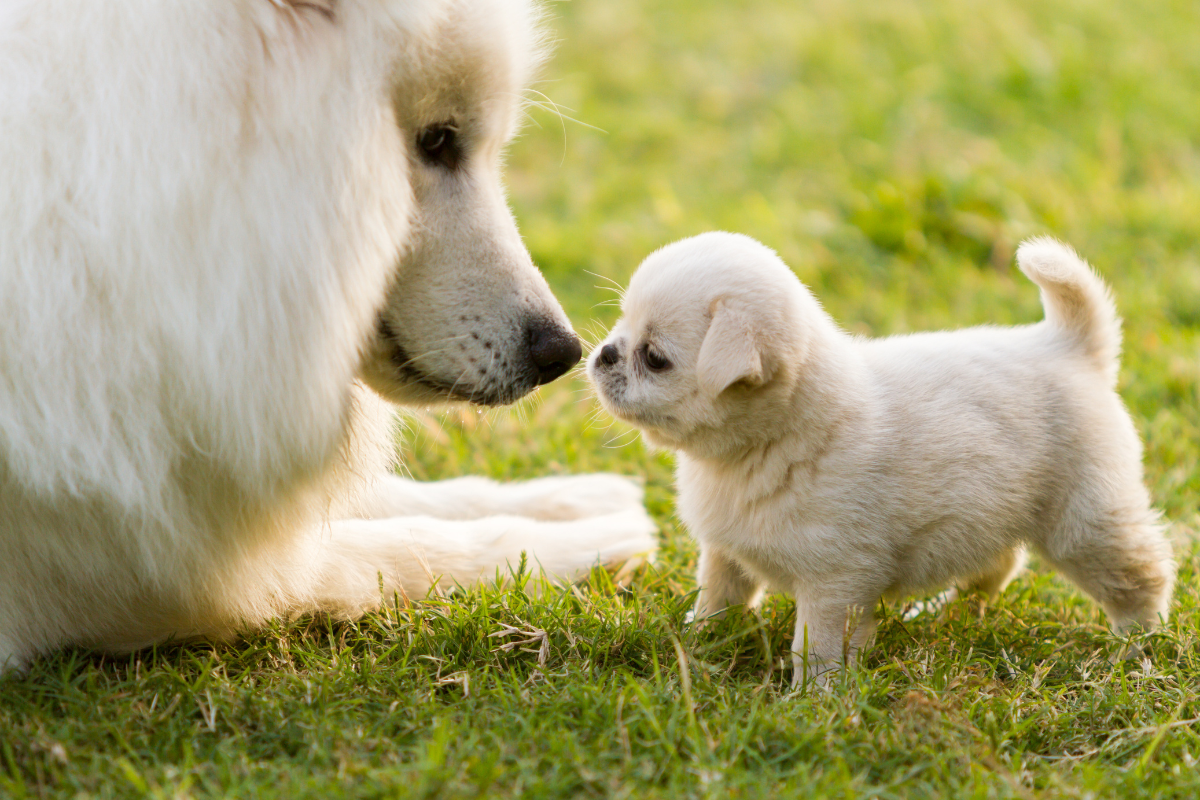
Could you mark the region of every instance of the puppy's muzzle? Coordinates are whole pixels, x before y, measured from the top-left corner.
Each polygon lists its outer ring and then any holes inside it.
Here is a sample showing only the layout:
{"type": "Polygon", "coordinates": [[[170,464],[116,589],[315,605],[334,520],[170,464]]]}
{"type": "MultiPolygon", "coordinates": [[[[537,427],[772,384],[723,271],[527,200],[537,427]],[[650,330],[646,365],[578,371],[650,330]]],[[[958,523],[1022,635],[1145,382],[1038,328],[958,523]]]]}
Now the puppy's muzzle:
{"type": "Polygon", "coordinates": [[[550,382],[564,374],[579,362],[582,356],[582,345],[573,332],[553,324],[544,322],[535,322],[528,327],[528,351],[529,357],[537,373],[537,384],[542,385],[550,382]]]}

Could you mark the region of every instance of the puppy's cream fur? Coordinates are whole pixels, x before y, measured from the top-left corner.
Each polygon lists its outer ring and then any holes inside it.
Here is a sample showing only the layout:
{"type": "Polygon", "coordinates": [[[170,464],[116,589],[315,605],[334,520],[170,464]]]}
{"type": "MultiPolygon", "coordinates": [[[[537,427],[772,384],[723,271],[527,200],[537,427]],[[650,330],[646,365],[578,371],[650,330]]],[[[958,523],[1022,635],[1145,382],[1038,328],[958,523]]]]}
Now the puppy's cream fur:
{"type": "Polygon", "coordinates": [[[880,597],[922,591],[955,582],[996,594],[1013,578],[1029,545],[1101,604],[1117,632],[1157,626],[1167,614],[1174,573],[1170,549],[1142,481],[1140,440],[1115,388],[1120,325],[1106,286],[1072,250],[1047,238],[1029,241],[1017,253],[1021,269],[1042,291],[1046,320],[1016,328],[986,327],[867,340],[845,334],[773,251],[742,235],[709,233],[665,247],[645,259],[622,301],[624,316],[589,360],[589,373],[607,410],[641,428],[651,444],[678,449],[678,510],[701,546],[696,616],[708,617],[733,604],[754,604],[766,586],[793,594],[798,607],[794,646],[798,675],[821,676],[863,645],[873,630],[872,611],[880,597]]]}
{"type": "Polygon", "coordinates": [[[391,475],[393,425],[390,408],[363,385],[401,403],[459,399],[488,404],[510,402],[569,366],[575,341],[565,316],[521,243],[500,183],[501,150],[516,129],[521,94],[542,52],[537,6],[525,0],[230,0],[222,2],[11,0],[0,5],[0,457],[0,672],[66,644],[120,651],[172,637],[224,635],[274,616],[317,610],[351,616],[399,592],[422,597],[436,578],[469,583],[515,562],[525,550],[553,576],[571,577],[599,560],[619,561],[655,546],[637,486],[613,476],[558,478],[507,488],[479,479],[424,487],[391,475]],[[558,368],[535,364],[535,345],[560,351],[558,368]],[[453,132],[454,152],[431,151],[442,129],[453,132]]]}

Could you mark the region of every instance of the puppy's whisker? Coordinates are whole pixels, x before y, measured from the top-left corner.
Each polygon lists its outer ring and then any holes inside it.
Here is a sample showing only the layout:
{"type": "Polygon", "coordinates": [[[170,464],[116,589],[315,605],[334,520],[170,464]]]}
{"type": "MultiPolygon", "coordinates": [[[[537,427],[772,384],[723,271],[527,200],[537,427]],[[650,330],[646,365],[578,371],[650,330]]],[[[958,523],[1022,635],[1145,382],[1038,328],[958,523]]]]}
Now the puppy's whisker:
{"type": "Polygon", "coordinates": [[[632,443],[637,437],[639,432],[636,430],[627,431],[611,439],[603,445],[604,447],[612,449],[622,448],[632,443]],[[619,441],[630,434],[633,435],[626,441],[619,441]]]}
{"type": "Polygon", "coordinates": [[[597,334],[597,326],[594,320],[586,324],[583,329],[583,334],[580,336],[582,343],[588,346],[594,346],[597,334]]]}
{"type": "Polygon", "coordinates": [[[591,423],[587,426],[586,430],[590,431],[592,430],[596,430],[602,435],[608,432],[613,426],[614,422],[610,420],[608,425],[601,426],[600,423],[603,421],[599,419],[593,419],[591,423]]]}
{"type": "MultiPolygon", "coordinates": [[[[584,331],[584,335],[580,336],[581,343],[585,350],[590,353],[602,342],[605,337],[605,333],[601,327],[600,332],[596,330],[597,325],[593,322],[584,331]]],[[[580,364],[582,365],[586,364],[586,359],[580,364]]]]}
{"type": "Polygon", "coordinates": [[[594,286],[594,288],[601,290],[612,291],[616,293],[620,298],[624,298],[626,291],[626,287],[611,277],[586,270],[582,270],[586,273],[602,281],[605,281],[611,284],[611,286],[594,286]]]}
{"type": "MultiPolygon", "coordinates": [[[[597,428],[602,422],[602,415],[597,414],[590,417],[585,421],[585,430],[592,430],[597,428]]],[[[604,431],[605,433],[613,424],[610,420],[609,425],[605,426],[604,431]]]]}

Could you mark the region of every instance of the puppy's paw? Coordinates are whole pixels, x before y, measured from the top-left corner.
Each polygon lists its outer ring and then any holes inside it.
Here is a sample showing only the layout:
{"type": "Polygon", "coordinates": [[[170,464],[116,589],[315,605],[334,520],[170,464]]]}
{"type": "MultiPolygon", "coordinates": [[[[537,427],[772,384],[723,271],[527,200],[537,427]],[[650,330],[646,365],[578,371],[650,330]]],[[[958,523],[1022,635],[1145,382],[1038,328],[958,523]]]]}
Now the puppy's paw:
{"type": "Polygon", "coordinates": [[[832,694],[840,680],[843,666],[840,662],[821,661],[811,658],[807,661],[797,654],[793,654],[793,660],[792,691],[798,691],[808,687],[825,694],[832,694]]]}
{"type": "Polygon", "coordinates": [[[0,634],[0,677],[7,675],[15,676],[25,674],[30,666],[30,658],[25,654],[20,653],[14,643],[10,643],[6,637],[0,634]]]}
{"type": "Polygon", "coordinates": [[[901,615],[902,621],[907,622],[915,619],[924,614],[939,615],[952,603],[958,600],[960,593],[957,587],[952,587],[930,598],[919,600],[911,601],[901,615]]]}
{"type": "Polygon", "coordinates": [[[712,627],[725,618],[729,611],[729,607],[723,607],[714,611],[694,609],[690,610],[686,615],[684,621],[686,626],[693,627],[699,631],[703,631],[712,627]]]}

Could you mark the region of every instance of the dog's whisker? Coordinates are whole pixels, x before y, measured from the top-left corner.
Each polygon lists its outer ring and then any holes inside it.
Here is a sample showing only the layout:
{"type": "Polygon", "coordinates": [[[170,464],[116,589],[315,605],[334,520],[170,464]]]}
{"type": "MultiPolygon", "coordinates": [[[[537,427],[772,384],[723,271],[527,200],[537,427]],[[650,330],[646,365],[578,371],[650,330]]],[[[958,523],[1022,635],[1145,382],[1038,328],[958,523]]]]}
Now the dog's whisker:
{"type": "MultiPolygon", "coordinates": [[[[451,348],[447,346],[425,351],[419,355],[411,356],[405,361],[396,366],[400,368],[404,368],[412,366],[421,359],[425,359],[431,356],[443,353],[451,348]]],[[[448,338],[450,339],[439,340],[439,344],[451,344],[456,341],[465,337],[465,335],[448,338]]]]}
{"type": "Polygon", "coordinates": [[[569,121],[584,127],[607,135],[608,131],[563,113],[563,108],[567,111],[574,111],[574,109],[558,104],[547,95],[535,89],[530,88],[528,92],[540,96],[544,101],[533,100],[527,97],[523,98],[524,102],[528,105],[536,107],[553,114],[563,121],[569,121]]]}

